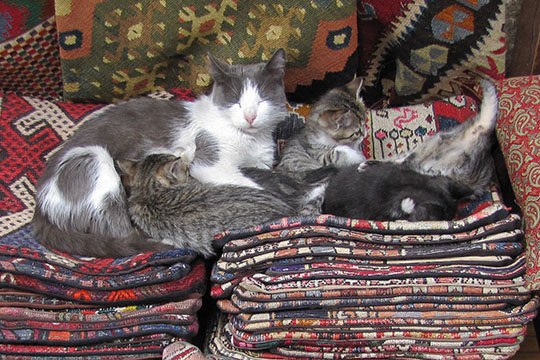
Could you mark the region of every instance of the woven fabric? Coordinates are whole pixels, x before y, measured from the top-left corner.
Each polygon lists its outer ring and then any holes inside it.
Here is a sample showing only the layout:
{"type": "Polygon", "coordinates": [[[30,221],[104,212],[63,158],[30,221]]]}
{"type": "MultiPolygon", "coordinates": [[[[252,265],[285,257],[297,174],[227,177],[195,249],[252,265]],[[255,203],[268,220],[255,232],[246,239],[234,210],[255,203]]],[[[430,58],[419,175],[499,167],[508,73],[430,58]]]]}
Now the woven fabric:
{"type": "Polygon", "coordinates": [[[14,357],[18,359],[33,360],[56,360],[60,358],[68,360],[101,360],[128,359],[161,359],[161,355],[164,348],[177,339],[167,334],[154,335],[135,337],[131,337],[115,340],[104,344],[71,346],[32,345],[26,344],[0,344],[0,352],[10,357],[14,357]]]}
{"type": "MultiPolygon", "coordinates": [[[[12,91],[28,96],[35,96],[51,100],[60,98],[62,91],[62,80],[60,59],[55,17],[52,16],[33,26],[17,36],[0,42],[0,91],[12,91]]],[[[4,14],[1,7],[8,5],[3,1],[0,5],[0,13],[4,14]]],[[[4,30],[4,25],[0,20],[0,30],[4,30]]],[[[1,16],[2,20],[9,19],[9,11],[7,17],[1,16]]],[[[38,1],[30,1],[29,3],[38,3],[38,1]]],[[[0,32],[0,39],[3,33],[0,32]]]]}
{"type": "MultiPolygon", "coordinates": [[[[308,352],[313,356],[318,352],[328,353],[336,359],[347,358],[378,358],[455,359],[457,355],[461,359],[481,359],[493,354],[492,359],[504,359],[516,352],[523,338],[524,326],[519,324],[502,326],[482,331],[475,327],[461,327],[462,332],[438,332],[446,328],[437,326],[426,333],[426,338],[420,333],[426,329],[425,325],[417,328],[421,332],[404,331],[402,336],[395,336],[400,332],[399,327],[394,331],[388,331],[388,337],[384,337],[386,332],[370,333],[368,329],[376,330],[373,326],[364,328],[365,332],[345,331],[338,333],[323,332],[308,334],[298,338],[302,334],[291,332],[286,338],[264,344],[271,337],[265,333],[251,336],[235,329],[225,316],[220,316],[214,327],[209,343],[209,348],[212,353],[235,359],[273,358],[281,353],[297,356],[303,352],[305,357],[308,352]],[[243,341],[258,338],[262,340],[262,344],[243,341]]],[[[536,305],[516,308],[516,312],[534,309],[536,305]]],[[[453,327],[455,331],[460,327],[453,327]]],[[[343,314],[348,317],[348,312],[343,314]]],[[[274,335],[280,336],[279,332],[274,335]]],[[[392,326],[392,330],[397,328],[392,326]]]]}
{"type": "Polygon", "coordinates": [[[109,102],[159,90],[180,86],[188,87],[198,93],[205,91],[211,82],[205,65],[207,52],[233,63],[250,63],[268,59],[279,47],[287,51],[286,91],[298,99],[310,99],[328,88],[351,80],[357,69],[357,48],[358,42],[356,2],[351,0],[335,2],[320,1],[308,2],[297,0],[278,3],[266,0],[240,2],[232,0],[210,1],[155,1],[145,0],[130,4],[120,0],[102,0],[82,1],[58,0],[56,5],[65,99],[109,102]]]}
{"type": "Polygon", "coordinates": [[[0,2],[0,12],[2,15],[2,20],[0,23],[0,41],[5,41],[16,37],[27,31],[54,15],[54,0],[10,0],[0,2]]]}
{"type": "Polygon", "coordinates": [[[497,136],[511,181],[517,203],[522,211],[525,224],[525,234],[527,246],[527,270],[526,279],[530,290],[540,290],[540,210],[538,205],[540,197],[540,185],[537,180],[539,171],[540,157],[538,150],[538,145],[540,138],[538,131],[539,125],[540,99],[540,76],[531,76],[504,80],[499,85],[500,100],[497,136]]]}
{"type": "Polygon", "coordinates": [[[365,76],[364,95],[369,104],[385,102],[393,106],[424,102],[429,99],[442,98],[458,94],[470,94],[473,85],[483,78],[495,80],[504,78],[506,48],[503,27],[505,20],[505,0],[470,1],[436,0],[414,0],[398,1],[360,0],[358,4],[359,30],[361,40],[359,44],[360,64],[361,75],[365,76]]]}

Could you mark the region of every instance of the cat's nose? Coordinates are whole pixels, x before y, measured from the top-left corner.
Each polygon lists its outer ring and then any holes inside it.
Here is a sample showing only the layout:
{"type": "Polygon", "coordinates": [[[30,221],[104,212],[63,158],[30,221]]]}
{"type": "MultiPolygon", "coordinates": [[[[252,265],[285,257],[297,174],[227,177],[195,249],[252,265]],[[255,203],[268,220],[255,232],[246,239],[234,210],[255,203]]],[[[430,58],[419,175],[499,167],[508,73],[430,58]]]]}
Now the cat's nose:
{"type": "Polygon", "coordinates": [[[244,117],[247,122],[252,125],[255,120],[257,116],[256,112],[247,112],[249,113],[244,113],[244,117]]]}

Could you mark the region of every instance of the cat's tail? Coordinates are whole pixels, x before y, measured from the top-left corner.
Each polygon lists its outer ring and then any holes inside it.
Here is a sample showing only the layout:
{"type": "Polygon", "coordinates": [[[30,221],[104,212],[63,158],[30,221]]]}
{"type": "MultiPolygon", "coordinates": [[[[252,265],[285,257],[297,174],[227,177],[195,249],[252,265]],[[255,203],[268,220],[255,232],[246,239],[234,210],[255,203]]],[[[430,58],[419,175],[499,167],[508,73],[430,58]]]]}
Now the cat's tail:
{"type": "Polygon", "coordinates": [[[483,132],[490,132],[494,130],[496,125],[497,116],[498,108],[498,100],[497,91],[494,85],[488,80],[483,79],[480,83],[482,90],[483,95],[482,100],[479,117],[476,122],[476,128],[483,132]]]}
{"type": "Polygon", "coordinates": [[[116,237],[90,234],[73,231],[65,231],[53,224],[37,208],[32,221],[34,235],[40,244],[46,247],[71,254],[94,257],[113,258],[127,257],[142,253],[171,250],[173,246],[154,241],[147,236],[134,229],[130,234],[124,237],[116,237]]]}

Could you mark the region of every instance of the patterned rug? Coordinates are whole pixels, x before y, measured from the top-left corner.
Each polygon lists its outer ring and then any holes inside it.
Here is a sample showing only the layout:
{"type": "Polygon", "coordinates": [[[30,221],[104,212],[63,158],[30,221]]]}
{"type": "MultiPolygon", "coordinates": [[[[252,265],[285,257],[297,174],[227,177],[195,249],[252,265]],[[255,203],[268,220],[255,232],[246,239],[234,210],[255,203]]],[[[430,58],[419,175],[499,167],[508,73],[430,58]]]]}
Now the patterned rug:
{"type": "Polygon", "coordinates": [[[319,0],[308,2],[297,0],[282,2],[263,0],[244,2],[231,0],[209,1],[173,1],[169,0],[155,1],[146,0],[130,3],[120,0],[96,0],[74,3],[69,0],[57,0],[56,4],[64,96],[69,100],[109,102],[180,86],[188,87],[198,94],[208,89],[210,79],[206,66],[207,51],[231,63],[251,63],[269,59],[272,53],[281,47],[287,51],[286,91],[297,101],[309,100],[331,87],[344,84],[352,79],[358,67],[357,50],[358,40],[356,2],[352,0],[333,2],[319,0]]]}
{"type": "Polygon", "coordinates": [[[472,86],[483,78],[498,80],[504,77],[506,48],[503,28],[505,20],[505,0],[460,1],[446,0],[416,0],[394,1],[362,0],[358,2],[359,33],[360,74],[365,77],[364,88],[364,97],[371,106],[379,107],[385,103],[393,106],[424,102],[427,100],[445,98],[456,94],[471,94],[472,86]]]}
{"type": "Polygon", "coordinates": [[[62,91],[62,78],[59,47],[57,35],[56,22],[54,15],[54,0],[24,0],[0,1],[0,91],[13,91],[23,95],[40,97],[52,100],[60,98],[62,91]]]}

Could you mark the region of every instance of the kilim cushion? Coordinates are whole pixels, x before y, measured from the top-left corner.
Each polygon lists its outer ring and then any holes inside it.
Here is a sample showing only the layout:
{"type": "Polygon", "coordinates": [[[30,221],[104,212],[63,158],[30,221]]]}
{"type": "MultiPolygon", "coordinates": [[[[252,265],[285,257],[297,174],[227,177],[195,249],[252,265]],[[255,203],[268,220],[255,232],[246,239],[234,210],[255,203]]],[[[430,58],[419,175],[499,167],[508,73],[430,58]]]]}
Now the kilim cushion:
{"type": "Polygon", "coordinates": [[[198,94],[207,89],[211,81],[206,68],[206,56],[208,52],[229,62],[240,63],[252,63],[267,59],[280,47],[287,51],[286,91],[298,101],[312,98],[326,89],[351,79],[357,70],[357,30],[356,1],[295,0],[284,2],[264,0],[247,1],[225,0],[173,0],[127,2],[120,0],[57,0],[56,5],[65,99],[82,101],[107,102],[117,101],[138,95],[180,86],[188,87],[198,94]]]}
{"type": "Polygon", "coordinates": [[[503,27],[505,20],[505,8],[506,0],[456,0],[362,0],[358,2],[360,74],[365,77],[364,87],[364,95],[370,106],[384,102],[393,106],[424,102],[428,100],[444,98],[458,94],[468,94],[468,90],[481,78],[496,80],[504,77],[506,45],[503,27]]]}

